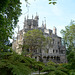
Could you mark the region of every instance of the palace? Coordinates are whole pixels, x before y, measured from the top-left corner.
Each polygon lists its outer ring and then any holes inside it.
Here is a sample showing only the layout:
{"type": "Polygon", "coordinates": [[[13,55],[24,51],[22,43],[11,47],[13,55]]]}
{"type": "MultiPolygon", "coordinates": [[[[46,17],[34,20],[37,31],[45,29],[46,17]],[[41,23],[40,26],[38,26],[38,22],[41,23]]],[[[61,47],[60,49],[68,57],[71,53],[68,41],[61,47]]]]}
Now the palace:
{"type": "Polygon", "coordinates": [[[66,63],[66,49],[64,45],[62,43],[62,38],[57,35],[57,30],[55,26],[53,30],[49,29],[46,28],[46,21],[44,25],[44,22],[42,22],[42,26],[40,27],[38,27],[38,23],[39,17],[36,15],[34,19],[32,15],[32,19],[29,19],[27,15],[27,19],[25,16],[24,22],[24,26],[22,30],[18,31],[17,38],[15,39],[13,39],[12,48],[14,50],[19,54],[23,53],[22,52],[22,48],[19,48],[19,44],[23,45],[24,38],[23,40],[23,38],[25,33],[30,30],[37,29],[41,30],[44,34],[45,37],[50,37],[52,40],[51,47],[49,44],[46,49],[47,50],[40,50],[42,51],[38,50],[35,52],[33,52],[33,54],[32,58],[36,59],[37,61],[41,61],[45,63],[49,61],[50,60],[56,63],[66,63]]]}

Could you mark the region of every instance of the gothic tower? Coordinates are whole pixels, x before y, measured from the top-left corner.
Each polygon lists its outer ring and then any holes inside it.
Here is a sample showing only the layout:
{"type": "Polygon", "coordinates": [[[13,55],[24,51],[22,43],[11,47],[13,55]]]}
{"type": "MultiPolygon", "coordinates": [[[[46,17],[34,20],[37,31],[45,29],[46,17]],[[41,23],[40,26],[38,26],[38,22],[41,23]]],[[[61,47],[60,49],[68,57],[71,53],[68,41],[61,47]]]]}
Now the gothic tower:
{"type": "Polygon", "coordinates": [[[38,23],[39,17],[36,15],[34,19],[32,14],[32,19],[29,19],[27,15],[27,20],[25,16],[24,25],[24,29],[23,27],[24,31],[26,29],[37,29],[38,27],[38,23]]]}

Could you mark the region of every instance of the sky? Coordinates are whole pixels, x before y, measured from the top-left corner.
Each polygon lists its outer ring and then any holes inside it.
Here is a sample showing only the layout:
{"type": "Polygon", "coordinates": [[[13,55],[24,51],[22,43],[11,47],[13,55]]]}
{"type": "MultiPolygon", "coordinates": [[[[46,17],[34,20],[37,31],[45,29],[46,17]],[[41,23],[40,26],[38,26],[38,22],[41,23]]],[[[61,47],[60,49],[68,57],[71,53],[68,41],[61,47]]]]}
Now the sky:
{"type": "MultiPolygon", "coordinates": [[[[71,20],[75,20],[75,0],[57,0],[57,4],[55,5],[49,4],[49,0],[29,0],[27,1],[31,4],[29,4],[27,9],[26,5],[25,0],[21,0],[22,3],[21,7],[22,11],[22,14],[19,18],[18,26],[19,24],[20,28],[20,31],[22,29],[24,24],[24,20],[25,16],[27,16],[28,14],[29,18],[32,18],[32,14],[34,18],[36,15],[36,11],[39,17],[39,26],[43,25],[42,24],[42,20],[43,22],[46,18],[46,25],[47,29],[52,29],[53,30],[54,25],[57,29],[57,35],[60,36],[62,35],[60,33],[61,29],[65,29],[65,26],[69,25],[71,21],[71,20]]],[[[17,29],[14,30],[17,31],[17,29]]]]}

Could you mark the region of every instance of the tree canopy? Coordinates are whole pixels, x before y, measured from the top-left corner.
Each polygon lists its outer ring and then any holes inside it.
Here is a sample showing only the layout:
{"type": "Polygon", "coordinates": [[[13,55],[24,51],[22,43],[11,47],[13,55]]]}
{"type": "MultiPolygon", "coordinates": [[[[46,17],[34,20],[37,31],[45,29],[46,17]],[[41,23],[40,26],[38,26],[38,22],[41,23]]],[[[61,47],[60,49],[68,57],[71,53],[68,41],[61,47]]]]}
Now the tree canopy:
{"type": "Polygon", "coordinates": [[[73,23],[69,26],[67,26],[66,25],[65,30],[61,30],[61,32],[63,36],[64,42],[65,40],[65,45],[66,45],[69,51],[75,50],[75,24],[73,23]]]}
{"type": "Polygon", "coordinates": [[[42,48],[45,46],[45,40],[46,40],[44,35],[43,35],[42,31],[41,31],[37,29],[33,29],[35,30],[31,30],[26,33],[25,32],[24,39],[24,43],[23,47],[26,47],[24,48],[28,47],[28,49],[30,49],[32,51],[42,48]]]}
{"type": "Polygon", "coordinates": [[[20,0],[3,0],[5,1],[1,0],[0,1],[0,14],[1,12],[0,17],[0,50],[3,49],[5,50],[6,48],[6,42],[7,42],[9,38],[11,38],[13,33],[13,29],[16,27],[18,20],[18,18],[21,14],[21,5],[20,0]]]}
{"type": "Polygon", "coordinates": [[[47,74],[45,75],[68,75],[68,70],[67,69],[63,67],[58,64],[53,63],[55,62],[49,61],[46,65],[46,67],[45,65],[42,71],[47,72],[47,74]]]}
{"type": "Polygon", "coordinates": [[[63,34],[63,39],[64,39],[67,50],[67,58],[68,62],[69,63],[65,64],[65,69],[66,67],[69,71],[69,75],[74,75],[75,73],[75,65],[74,67],[75,61],[75,25],[74,20],[73,22],[72,20],[70,25],[65,27],[65,30],[61,30],[62,36],[63,34]]]}
{"type": "Polygon", "coordinates": [[[10,52],[12,53],[8,52],[2,52],[4,53],[0,52],[0,58],[1,56],[0,61],[0,74],[3,75],[29,75],[31,73],[32,69],[30,66],[32,65],[32,67],[33,67],[32,63],[33,65],[34,60],[28,57],[25,57],[21,55],[19,55],[13,52],[14,53],[10,52]]]}

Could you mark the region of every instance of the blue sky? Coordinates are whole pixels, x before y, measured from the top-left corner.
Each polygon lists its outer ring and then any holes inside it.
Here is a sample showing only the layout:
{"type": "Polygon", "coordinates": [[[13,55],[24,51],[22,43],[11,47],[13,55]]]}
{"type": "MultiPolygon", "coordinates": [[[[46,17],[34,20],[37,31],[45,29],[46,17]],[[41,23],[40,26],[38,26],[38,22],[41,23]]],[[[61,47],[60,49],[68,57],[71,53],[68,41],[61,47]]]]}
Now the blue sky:
{"type": "Polygon", "coordinates": [[[28,0],[30,4],[29,7],[29,12],[27,13],[26,14],[27,10],[26,4],[24,0],[21,0],[22,4],[21,7],[22,5],[21,9],[22,7],[22,14],[19,18],[19,20],[18,24],[20,27],[20,29],[22,29],[24,24],[23,25],[24,21],[25,15],[26,17],[28,13],[29,17],[30,18],[31,18],[33,14],[34,18],[36,14],[36,11],[39,17],[39,26],[43,25],[42,24],[42,20],[43,21],[45,20],[44,16],[45,18],[46,16],[46,23],[47,29],[52,29],[53,30],[54,25],[57,29],[57,35],[61,36],[60,31],[62,30],[60,29],[65,29],[65,26],[70,24],[71,19],[72,20],[75,20],[75,0],[57,0],[57,4],[56,5],[52,5],[48,4],[50,2],[47,0],[28,0]]]}

